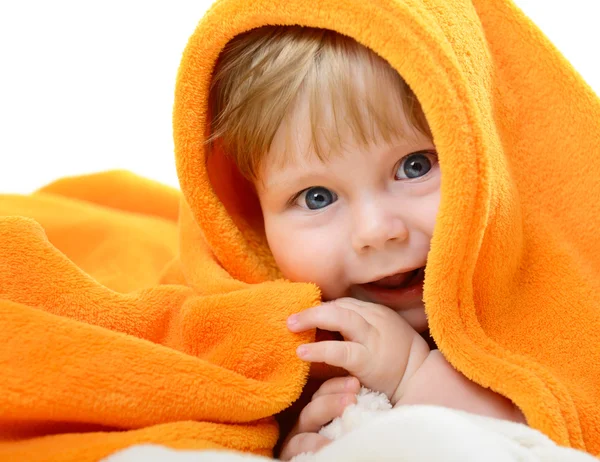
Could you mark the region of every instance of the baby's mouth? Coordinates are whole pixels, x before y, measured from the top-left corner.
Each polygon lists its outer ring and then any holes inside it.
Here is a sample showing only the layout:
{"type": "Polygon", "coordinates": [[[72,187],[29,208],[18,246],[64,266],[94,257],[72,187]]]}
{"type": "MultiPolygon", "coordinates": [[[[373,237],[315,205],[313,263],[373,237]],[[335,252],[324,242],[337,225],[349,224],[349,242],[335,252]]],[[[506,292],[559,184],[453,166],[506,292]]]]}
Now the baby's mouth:
{"type": "Polygon", "coordinates": [[[409,287],[423,277],[424,273],[424,267],[421,267],[409,272],[399,273],[379,279],[363,285],[391,290],[400,289],[409,287]]]}

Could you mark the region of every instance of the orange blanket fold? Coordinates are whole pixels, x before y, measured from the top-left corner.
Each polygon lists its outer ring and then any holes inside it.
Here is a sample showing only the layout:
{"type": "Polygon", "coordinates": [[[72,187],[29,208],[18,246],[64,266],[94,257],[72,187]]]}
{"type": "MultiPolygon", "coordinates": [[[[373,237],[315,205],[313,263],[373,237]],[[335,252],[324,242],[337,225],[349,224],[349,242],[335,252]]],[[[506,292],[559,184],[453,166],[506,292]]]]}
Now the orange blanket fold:
{"type": "MultiPolygon", "coordinates": [[[[103,174],[62,180],[28,197],[0,195],[0,310],[3,328],[0,334],[0,363],[3,373],[0,402],[0,460],[97,460],[121,448],[140,442],[162,443],[174,447],[199,448],[222,447],[269,454],[277,439],[277,428],[272,416],[286,407],[299,395],[308,367],[295,358],[294,351],[301,339],[286,332],[286,316],[318,301],[318,292],[314,287],[279,282],[251,285],[232,279],[212,258],[197,258],[191,275],[211,282],[194,291],[180,262],[176,216],[180,193],[121,171],[103,174]]],[[[192,239],[187,244],[194,247],[199,243],[192,239]]]]}
{"type": "Polygon", "coordinates": [[[405,79],[421,102],[434,137],[442,172],[442,197],[427,267],[424,298],[431,332],[445,357],[468,378],[513,400],[525,414],[528,423],[561,444],[600,454],[600,240],[596,236],[600,221],[600,100],[545,37],[509,0],[218,0],[202,20],[187,45],[178,73],[173,126],[181,193],[121,171],[61,180],[29,196],[0,196],[0,363],[4,375],[0,387],[0,460],[95,460],[137,442],[154,442],[182,448],[227,448],[269,454],[278,436],[273,416],[298,398],[310,370],[295,355],[295,348],[309,337],[289,334],[284,323],[288,315],[320,302],[318,287],[282,281],[267,246],[258,201],[223,156],[204,157],[208,120],[207,94],[215,62],[226,43],[238,34],[263,25],[299,25],[327,28],[351,36],[386,59],[405,79]]]}

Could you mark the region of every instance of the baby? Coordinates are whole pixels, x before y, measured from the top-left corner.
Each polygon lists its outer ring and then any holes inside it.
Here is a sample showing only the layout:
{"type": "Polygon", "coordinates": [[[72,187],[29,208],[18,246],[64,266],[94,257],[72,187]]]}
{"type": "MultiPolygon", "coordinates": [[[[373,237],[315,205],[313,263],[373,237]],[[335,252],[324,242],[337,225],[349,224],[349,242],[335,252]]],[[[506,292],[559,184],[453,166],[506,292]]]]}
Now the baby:
{"type": "Polygon", "coordinates": [[[386,394],[394,406],[409,404],[437,404],[504,419],[524,422],[523,416],[510,401],[470,381],[451,367],[438,350],[431,350],[426,340],[427,320],[422,299],[427,258],[440,198],[441,171],[431,133],[416,97],[391,65],[354,40],[326,30],[295,27],[264,27],[236,37],[221,54],[211,87],[212,135],[209,142],[218,144],[230,155],[242,174],[254,184],[262,209],[267,242],[281,273],[291,281],[316,283],[326,303],[289,317],[287,327],[295,333],[317,328],[342,333],[344,340],[323,341],[301,346],[296,353],[304,360],[344,368],[351,376],[330,379],[323,384],[300,414],[298,422],[283,444],[281,459],[288,459],[302,452],[315,451],[330,441],[316,432],[353,402],[360,385],[386,394]]]}

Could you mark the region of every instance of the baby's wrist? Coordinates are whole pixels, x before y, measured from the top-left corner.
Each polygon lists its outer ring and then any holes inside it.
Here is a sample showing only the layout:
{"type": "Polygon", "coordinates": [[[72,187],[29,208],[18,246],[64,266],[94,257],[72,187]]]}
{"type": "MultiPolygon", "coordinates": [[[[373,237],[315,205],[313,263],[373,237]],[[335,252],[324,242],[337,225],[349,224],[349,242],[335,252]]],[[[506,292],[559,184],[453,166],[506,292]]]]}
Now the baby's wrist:
{"type": "Polygon", "coordinates": [[[427,343],[420,335],[416,335],[410,350],[409,357],[402,377],[398,386],[390,398],[390,401],[393,406],[398,402],[405,393],[408,386],[413,378],[422,367],[426,363],[432,352],[427,343]]]}

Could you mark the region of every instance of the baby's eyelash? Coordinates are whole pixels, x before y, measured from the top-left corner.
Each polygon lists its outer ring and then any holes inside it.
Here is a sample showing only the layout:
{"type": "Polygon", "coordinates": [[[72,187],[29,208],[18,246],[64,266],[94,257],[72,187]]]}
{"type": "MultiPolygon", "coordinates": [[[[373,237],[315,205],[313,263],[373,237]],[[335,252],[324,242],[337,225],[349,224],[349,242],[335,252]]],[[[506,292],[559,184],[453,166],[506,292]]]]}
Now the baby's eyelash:
{"type": "Polygon", "coordinates": [[[437,157],[438,155],[437,151],[434,149],[424,149],[426,150],[421,150],[413,152],[410,153],[406,155],[399,159],[399,161],[402,161],[407,158],[414,155],[421,154],[428,154],[437,157]]]}
{"type": "Polygon", "coordinates": [[[286,206],[289,206],[287,207],[294,205],[298,198],[310,188],[306,188],[298,192],[291,196],[291,198],[287,200],[286,206]]]}

